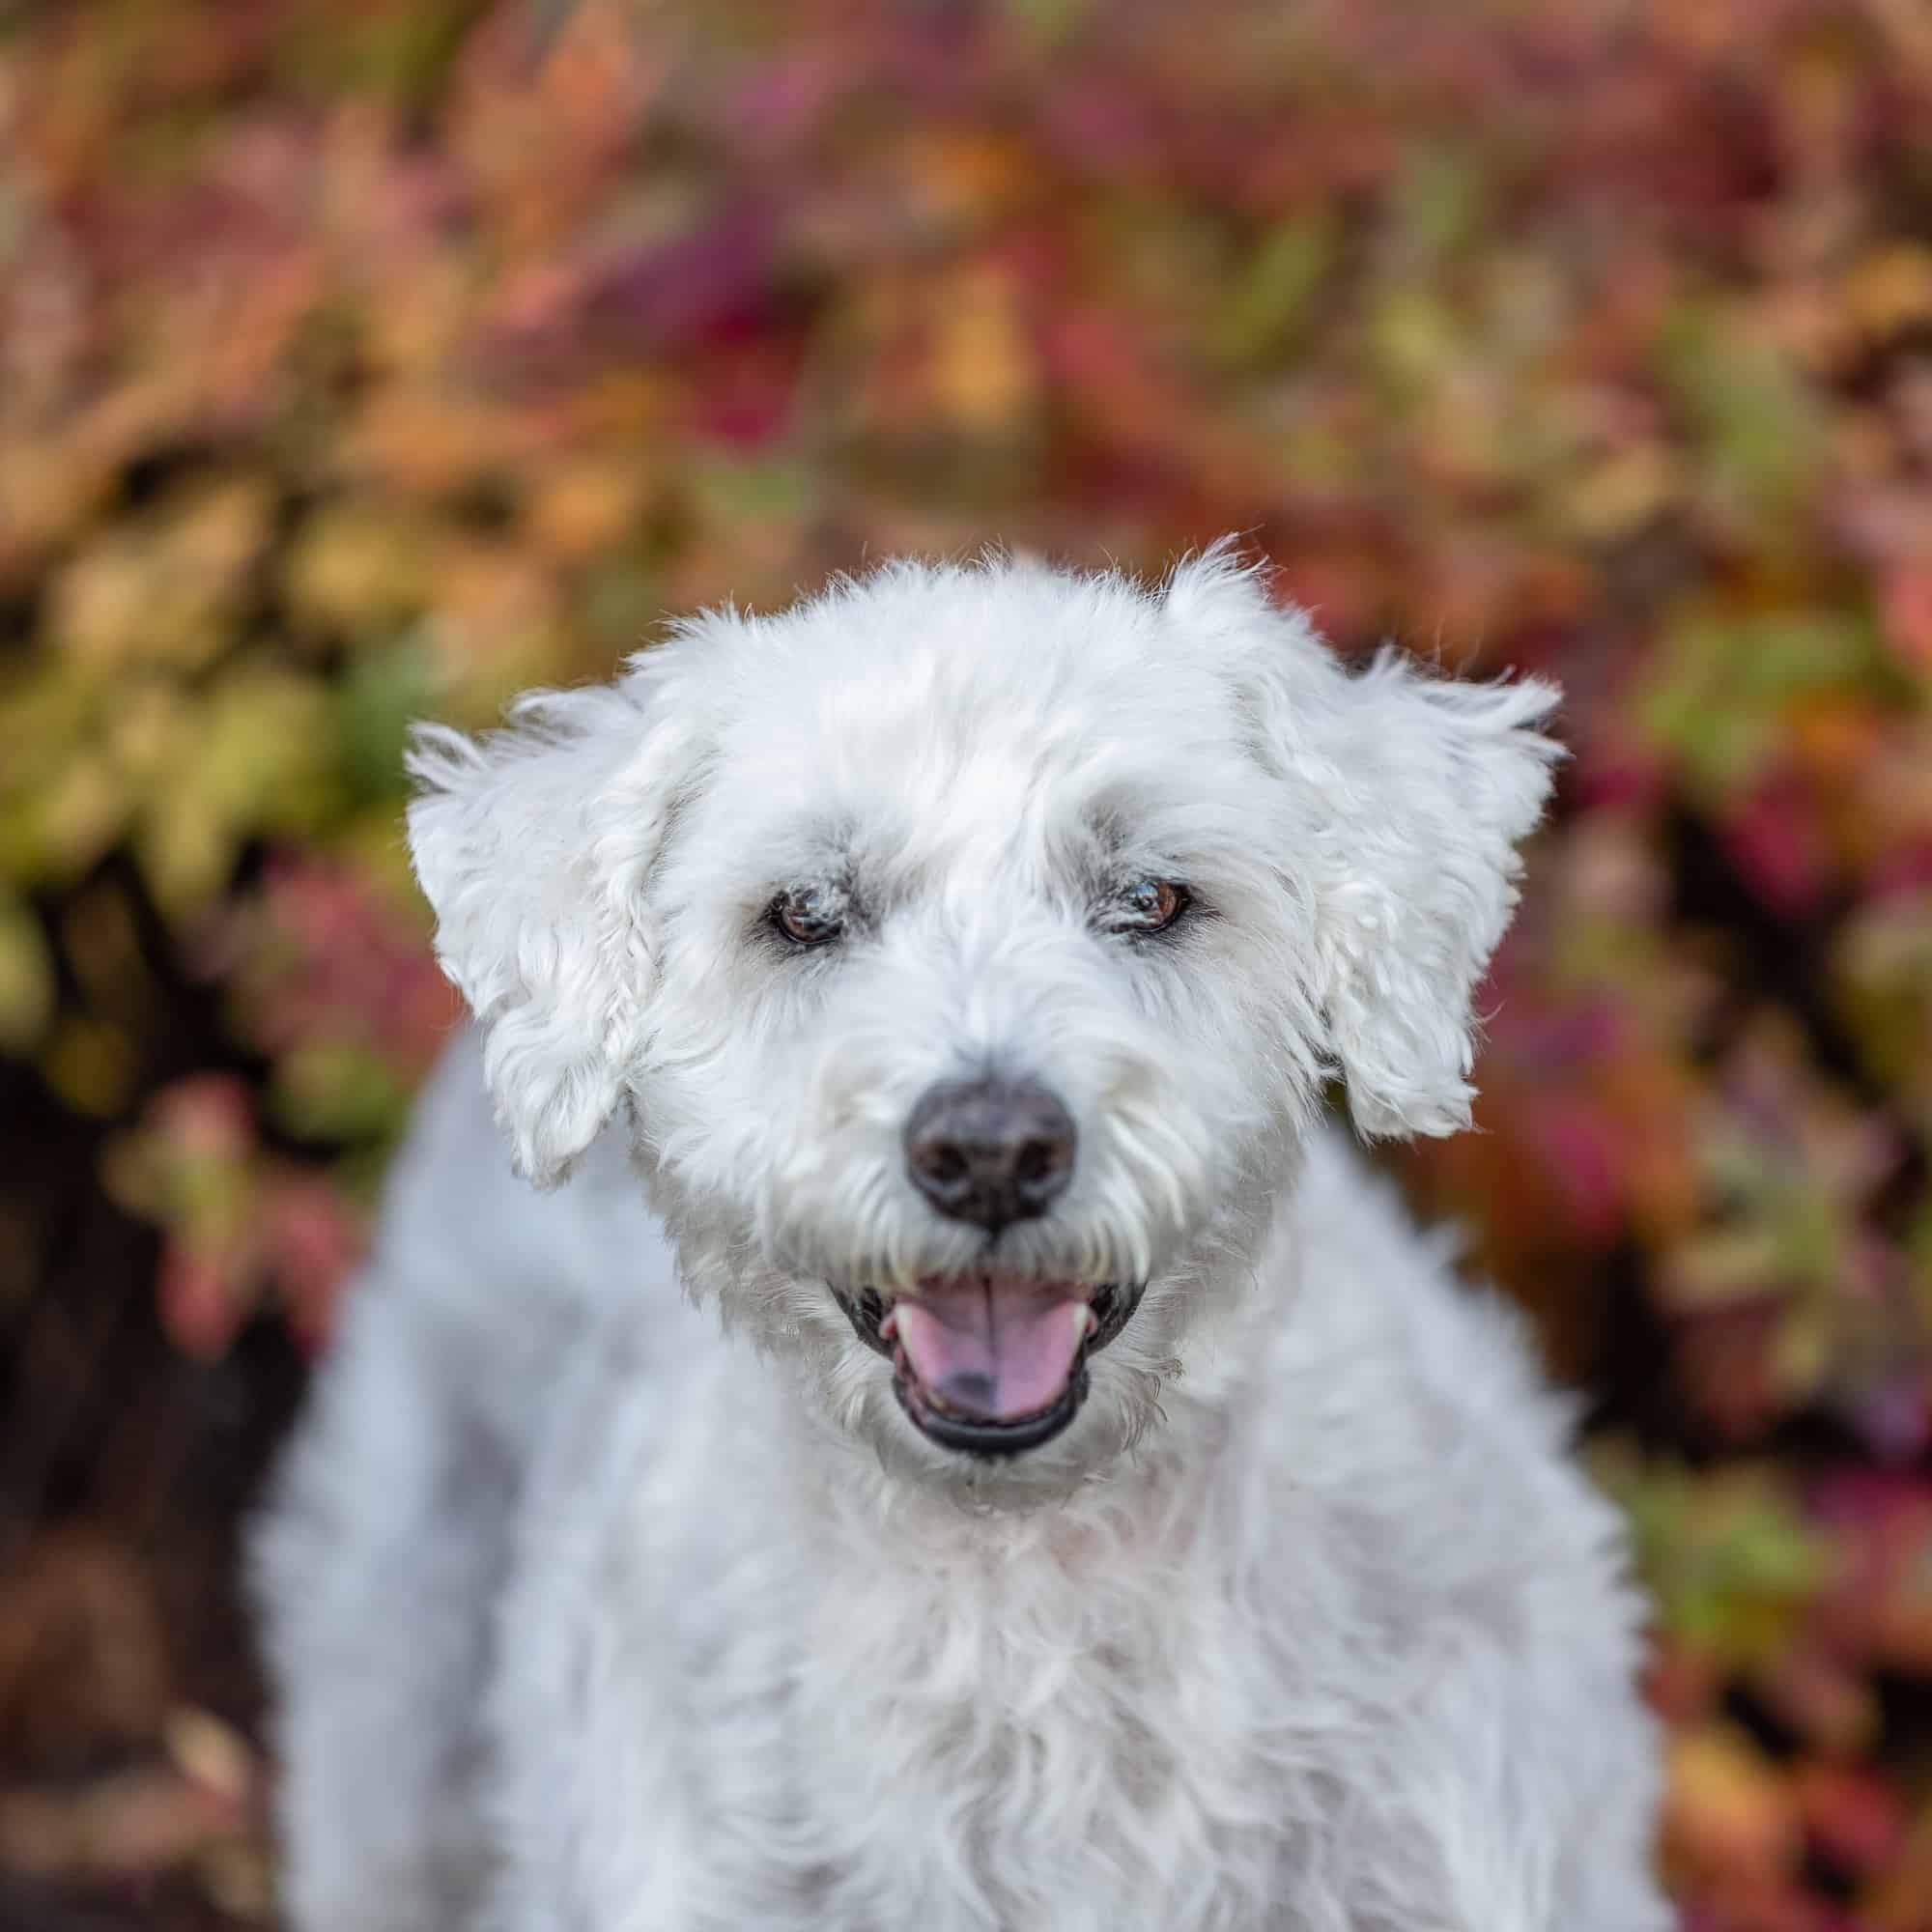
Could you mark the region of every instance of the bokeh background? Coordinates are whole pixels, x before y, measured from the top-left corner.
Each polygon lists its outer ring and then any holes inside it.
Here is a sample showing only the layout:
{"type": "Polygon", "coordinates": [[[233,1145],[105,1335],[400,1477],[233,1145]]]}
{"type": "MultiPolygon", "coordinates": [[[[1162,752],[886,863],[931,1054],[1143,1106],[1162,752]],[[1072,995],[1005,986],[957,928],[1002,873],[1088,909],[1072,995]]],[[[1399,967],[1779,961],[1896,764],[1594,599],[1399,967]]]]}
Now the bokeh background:
{"type": "Polygon", "coordinates": [[[600,675],[666,611],[726,597],[765,607],[880,553],[1010,542],[1147,570],[1234,528],[1351,652],[1386,637],[1473,672],[1530,666],[1564,681],[1573,762],[1492,988],[1480,1133],[1400,1160],[1422,1205],[1468,1220],[1480,1261],[1535,1311],[1556,1371],[1583,1389],[1599,1474],[1630,1509],[1659,1615],[1649,1690],[1674,1739],[1662,1857],[1695,1932],[1926,1932],[1932,1919],[1932,10],[1920,0],[0,0],[0,1925],[15,1928],[223,1927],[271,1919],[257,1692],[229,1578],[236,1522],[329,1325],[408,1100],[452,1019],[398,838],[401,737],[417,714],[484,725],[522,686],[600,675]]]}

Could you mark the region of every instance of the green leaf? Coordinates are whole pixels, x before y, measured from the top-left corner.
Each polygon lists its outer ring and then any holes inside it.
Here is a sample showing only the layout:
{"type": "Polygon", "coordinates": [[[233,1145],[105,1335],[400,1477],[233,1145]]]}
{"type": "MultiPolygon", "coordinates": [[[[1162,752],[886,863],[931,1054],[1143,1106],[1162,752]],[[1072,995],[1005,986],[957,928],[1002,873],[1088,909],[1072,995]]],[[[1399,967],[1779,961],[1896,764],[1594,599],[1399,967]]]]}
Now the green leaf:
{"type": "Polygon", "coordinates": [[[402,760],[410,725],[430,712],[438,686],[432,660],[417,638],[412,635],[384,650],[361,654],[352,661],[336,696],[342,769],[353,798],[361,805],[397,797],[406,789],[402,760]]]}
{"type": "Polygon", "coordinates": [[[1304,319],[1312,299],[1336,260],[1338,229],[1332,214],[1327,210],[1281,222],[1264,240],[1239,279],[1213,330],[1213,347],[1219,359],[1236,365],[1259,362],[1286,348],[1304,319]]]}
{"type": "Polygon", "coordinates": [[[270,1091],[270,1106],[276,1122],[289,1132],[307,1140],[353,1142],[385,1138],[398,1130],[407,1113],[410,1095],[382,1059],[355,1046],[343,1043],[319,1043],[296,1049],[277,1063],[270,1091]]]}

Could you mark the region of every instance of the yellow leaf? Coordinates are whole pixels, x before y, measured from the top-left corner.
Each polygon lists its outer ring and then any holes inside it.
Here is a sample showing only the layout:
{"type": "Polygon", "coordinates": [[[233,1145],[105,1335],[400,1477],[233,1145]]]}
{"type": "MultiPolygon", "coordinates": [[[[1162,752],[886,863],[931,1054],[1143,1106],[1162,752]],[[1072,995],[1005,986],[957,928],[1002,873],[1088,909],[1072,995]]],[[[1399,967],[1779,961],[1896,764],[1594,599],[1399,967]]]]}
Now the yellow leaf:
{"type": "Polygon", "coordinates": [[[335,505],[306,520],[286,567],[286,593],[292,612],[307,625],[355,635],[392,626],[422,607],[435,572],[436,534],[417,514],[378,497],[335,505]]]}
{"type": "Polygon", "coordinates": [[[190,1707],[179,1707],[168,1715],[162,1732],[168,1754],[183,1772],[197,1784],[237,1804],[245,1802],[255,1784],[254,1759],[245,1742],[231,1727],[208,1712],[190,1707]]]}
{"type": "Polygon", "coordinates": [[[25,905],[11,896],[0,896],[0,1052],[22,1056],[36,1047],[51,1018],[55,1000],[55,982],[52,959],[37,920],[25,905]]]}
{"type": "Polygon", "coordinates": [[[1662,1832],[1666,1860],[1676,1871],[1707,1877],[1737,1871],[1772,1872],[1793,1868],[1802,1853],[1802,1833],[1790,1787],[1747,1736],[1733,1726],[1713,1724],[1681,1735],[1672,1746],[1662,1832]]]}
{"type": "Polygon", "coordinates": [[[1848,316],[1869,338],[1887,340],[1910,327],[1932,320],[1932,248],[1917,242],[1896,242],[1863,257],[1851,270],[1843,287],[1843,303],[1848,316]]]}
{"type": "Polygon", "coordinates": [[[637,460],[582,459],[556,467],[536,481],[526,519],[536,548],[560,562],[576,563],[617,549],[636,526],[646,505],[654,480],[637,460]]]}
{"type": "Polygon", "coordinates": [[[94,751],[77,753],[51,781],[40,796],[35,816],[37,835],[36,869],[41,875],[63,879],[84,871],[113,844],[125,824],[128,803],[127,785],[106,758],[94,751]]]}
{"type": "Polygon", "coordinates": [[[213,661],[230,643],[232,619],[247,587],[247,574],[269,533],[270,502],[268,487],[254,478],[232,478],[185,491],[152,521],[109,531],[56,577],[50,592],[49,633],[56,647],[98,675],[139,662],[162,663],[193,670],[213,661]]]}
{"type": "Polygon", "coordinates": [[[1590,543],[1612,542],[1631,535],[1662,510],[1678,493],[1679,481],[1668,454],[1656,443],[1634,442],[1613,450],[1579,475],[1564,493],[1558,508],[1563,524],[1577,536],[1590,543]]]}
{"type": "Polygon", "coordinates": [[[938,304],[930,378],[934,398],[941,412],[967,435],[991,436],[1010,429],[1037,404],[1041,377],[1012,277],[998,270],[980,267],[955,277],[938,304]]]}

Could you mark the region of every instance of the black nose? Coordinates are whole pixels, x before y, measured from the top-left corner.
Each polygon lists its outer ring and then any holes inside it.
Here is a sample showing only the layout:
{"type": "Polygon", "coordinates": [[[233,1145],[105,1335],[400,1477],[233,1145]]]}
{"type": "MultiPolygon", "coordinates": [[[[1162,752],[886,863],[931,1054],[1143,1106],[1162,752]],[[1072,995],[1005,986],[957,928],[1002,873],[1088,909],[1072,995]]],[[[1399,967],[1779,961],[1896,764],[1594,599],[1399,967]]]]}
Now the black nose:
{"type": "Polygon", "coordinates": [[[1041,1215],[1066,1187],[1072,1173],[1076,1135],[1073,1122],[1061,1102],[1040,1085],[984,1080],[934,1086],[916,1104],[904,1132],[905,1160],[912,1181],[940,1213],[997,1232],[1009,1223],[1041,1215]]]}

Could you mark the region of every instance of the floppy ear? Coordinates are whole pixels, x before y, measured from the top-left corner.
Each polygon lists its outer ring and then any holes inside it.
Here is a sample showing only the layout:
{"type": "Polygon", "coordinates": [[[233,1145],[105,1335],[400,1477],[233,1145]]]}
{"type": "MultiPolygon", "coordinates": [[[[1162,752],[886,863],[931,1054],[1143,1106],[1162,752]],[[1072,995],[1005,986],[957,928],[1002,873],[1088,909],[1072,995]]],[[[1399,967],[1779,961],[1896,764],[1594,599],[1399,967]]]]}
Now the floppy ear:
{"type": "Polygon", "coordinates": [[[645,888],[681,787],[690,781],[696,763],[695,724],[678,715],[666,687],[673,647],[660,646],[612,686],[526,696],[512,708],[510,725],[474,741],[443,726],[418,726],[407,764],[420,790],[408,810],[409,838],[418,878],[437,918],[436,955],[484,1029],[486,1080],[519,1172],[542,1186],[560,1180],[611,1117],[641,1047],[653,959],[645,888]]]}
{"type": "Polygon", "coordinates": [[[1170,583],[1196,626],[1240,639],[1240,681],[1264,758],[1282,778],[1288,801],[1279,864],[1307,896],[1314,926],[1307,988],[1323,1014],[1326,1053],[1345,1077],[1351,1119],[1370,1137],[1449,1134],[1468,1125],[1476,1026],[1470,1000],[1517,902],[1518,844],[1540,819],[1560,748],[1541,733],[1561,694],[1542,681],[1458,682],[1434,675],[1392,648],[1351,676],[1300,613],[1272,607],[1256,573],[1221,549],[1184,567],[1170,583]]]}

